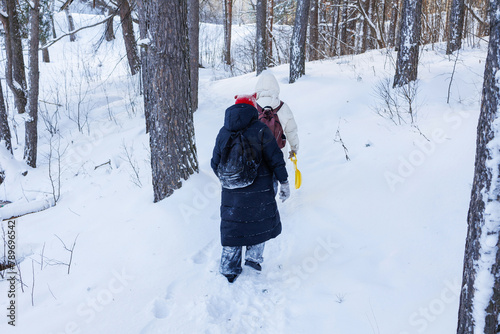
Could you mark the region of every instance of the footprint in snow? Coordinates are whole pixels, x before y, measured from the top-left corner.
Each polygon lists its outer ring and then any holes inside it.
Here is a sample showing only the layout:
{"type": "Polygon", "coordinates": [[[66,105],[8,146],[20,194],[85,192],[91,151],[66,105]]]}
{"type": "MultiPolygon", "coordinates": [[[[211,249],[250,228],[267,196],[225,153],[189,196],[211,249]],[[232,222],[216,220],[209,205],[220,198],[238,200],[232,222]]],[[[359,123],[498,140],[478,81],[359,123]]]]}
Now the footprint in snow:
{"type": "Polygon", "coordinates": [[[153,313],[156,319],[163,319],[167,317],[169,314],[169,312],[167,300],[163,299],[156,299],[154,303],[153,309],[153,313]]]}

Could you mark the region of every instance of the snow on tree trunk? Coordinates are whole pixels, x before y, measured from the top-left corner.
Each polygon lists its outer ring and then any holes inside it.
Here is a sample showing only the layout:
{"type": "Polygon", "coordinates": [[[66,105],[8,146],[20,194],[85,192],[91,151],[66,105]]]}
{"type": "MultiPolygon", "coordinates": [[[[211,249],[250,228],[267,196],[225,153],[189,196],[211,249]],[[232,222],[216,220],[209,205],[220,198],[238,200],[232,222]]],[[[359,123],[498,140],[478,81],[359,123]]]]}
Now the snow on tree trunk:
{"type": "Polygon", "coordinates": [[[133,25],[129,3],[127,0],[121,0],[119,10],[122,28],[122,32],[128,61],[130,70],[132,75],[134,75],[139,71],[140,67],[140,62],[138,53],[137,46],[133,25]]]}
{"type": "Polygon", "coordinates": [[[266,41],[266,9],[267,5],[266,0],[257,0],[256,5],[256,74],[257,76],[263,71],[267,68],[266,41]]]}
{"type": "Polygon", "coordinates": [[[310,0],[298,0],[297,8],[290,46],[290,71],[289,82],[293,83],[304,74],[305,76],[305,49],[309,12],[310,4],[310,0]]]}
{"type": "Polygon", "coordinates": [[[150,115],[150,139],[152,174],[154,194],[154,202],[159,201],[171,195],[174,191],[182,186],[181,179],[187,180],[191,174],[198,171],[198,165],[194,135],[193,113],[191,108],[190,85],[189,81],[190,73],[187,15],[187,1],[175,1],[166,6],[163,0],[150,0],[145,3],[148,20],[148,32],[150,40],[147,51],[148,80],[151,84],[151,90],[145,104],[145,108],[150,115]]]}
{"type": "Polygon", "coordinates": [[[418,67],[421,24],[421,20],[422,0],[404,0],[403,5],[400,29],[400,35],[398,53],[396,68],[396,72],[394,80],[394,87],[400,87],[416,80],[418,67]]]}
{"type": "Polygon", "coordinates": [[[8,123],[8,116],[7,112],[4,98],[3,94],[3,90],[0,83],[0,141],[7,149],[11,154],[12,152],[11,136],[10,129],[8,123]]]}
{"type": "Polygon", "coordinates": [[[199,0],[188,0],[188,22],[189,36],[190,58],[190,76],[191,80],[190,84],[191,88],[191,96],[192,110],[195,111],[198,109],[198,95],[199,73],[199,0]]]}
{"type": "Polygon", "coordinates": [[[448,38],[447,43],[447,49],[446,54],[450,54],[457,50],[461,49],[463,26],[464,28],[465,9],[465,5],[464,0],[452,0],[451,6],[449,14],[448,38]]]}
{"type": "Polygon", "coordinates": [[[24,157],[28,165],[34,168],[36,167],[38,134],[37,130],[38,110],[39,80],[39,56],[38,52],[39,42],[39,0],[32,0],[33,8],[30,8],[30,30],[29,53],[29,83],[28,106],[28,116],[25,122],[25,144],[24,157]]]}
{"type": "Polygon", "coordinates": [[[231,33],[232,25],[232,0],[224,0],[224,60],[227,65],[231,65],[231,39],[232,31],[231,33]]]}
{"type": "MultiPolygon", "coordinates": [[[[267,61],[266,62],[268,66],[272,66],[274,65],[273,56],[273,35],[274,13],[274,0],[268,0],[267,3],[267,15],[266,32],[267,30],[266,38],[267,46],[266,53],[266,57],[267,61]]],[[[279,57],[279,52],[278,54],[278,59],[279,57]]]]}
{"type": "Polygon", "coordinates": [[[500,176],[500,6],[496,0],[490,0],[491,12],[491,25],[489,46],[485,69],[481,109],[477,132],[477,142],[474,178],[468,215],[468,229],[464,259],[463,277],[458,320],[458,334],[475,333],[484,333],[489,334],[498,333],[500,310],[500,176]]]}

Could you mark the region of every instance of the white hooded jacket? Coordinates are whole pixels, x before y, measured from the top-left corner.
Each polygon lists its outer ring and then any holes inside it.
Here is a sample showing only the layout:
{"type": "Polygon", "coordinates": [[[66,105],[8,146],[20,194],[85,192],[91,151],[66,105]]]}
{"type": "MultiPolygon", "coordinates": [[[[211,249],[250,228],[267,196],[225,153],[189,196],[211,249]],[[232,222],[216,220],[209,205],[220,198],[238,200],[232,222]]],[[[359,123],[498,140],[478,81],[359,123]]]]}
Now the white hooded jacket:
{"type": "MultiPolygon", "coordinates": [[[[278,107],[281,101],[279,97],[280,89],[277,81],[273,74],[265,72],[260,75],[255,88],[257,95],[257,103],[262,107],[269,106],[274,109],[278,107]]],[[[299,146],[298,129],[292,112],[288,105],[284,103],[277,113],[278,117],[283,128],[287,143],[292,151],[298,152],[299,146]]]]}

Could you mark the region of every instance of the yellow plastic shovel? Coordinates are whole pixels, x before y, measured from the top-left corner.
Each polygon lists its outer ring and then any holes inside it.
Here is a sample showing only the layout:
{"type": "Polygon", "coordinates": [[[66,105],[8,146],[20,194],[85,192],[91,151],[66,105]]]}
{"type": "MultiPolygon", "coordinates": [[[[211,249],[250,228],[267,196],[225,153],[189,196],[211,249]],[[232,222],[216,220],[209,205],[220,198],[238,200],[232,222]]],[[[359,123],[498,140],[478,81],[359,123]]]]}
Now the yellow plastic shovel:
{"type": "Polygon", "coordinates": [[[293,156],[289,159],[293,162],[295,171],[295,189],[299,189],[301,185],[302,180],[301,177],[301,172],[298,170],[297,165],[297,158],[295,152],[293,156]]]}

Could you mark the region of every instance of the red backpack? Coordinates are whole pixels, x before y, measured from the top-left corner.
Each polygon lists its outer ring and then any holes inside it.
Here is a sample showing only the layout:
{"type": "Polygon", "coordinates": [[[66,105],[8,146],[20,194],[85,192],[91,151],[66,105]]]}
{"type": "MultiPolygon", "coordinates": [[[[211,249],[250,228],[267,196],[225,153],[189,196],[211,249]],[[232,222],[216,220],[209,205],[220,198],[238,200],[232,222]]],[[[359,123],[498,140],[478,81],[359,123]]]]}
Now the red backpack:
{"type": "Polygon", "coordinates": [[[257,109],[259,113],[259,120],[268,126],[275,137],[279,147],[281,149],[285,147],[286,141],[286,137],[284,134],[283,129],[278,117],[277,113],[283,105],[285,103],[281,100],[279,106],[275,109],[269,106],[262,107],[259,105],[257,105],[257,109]]]}

